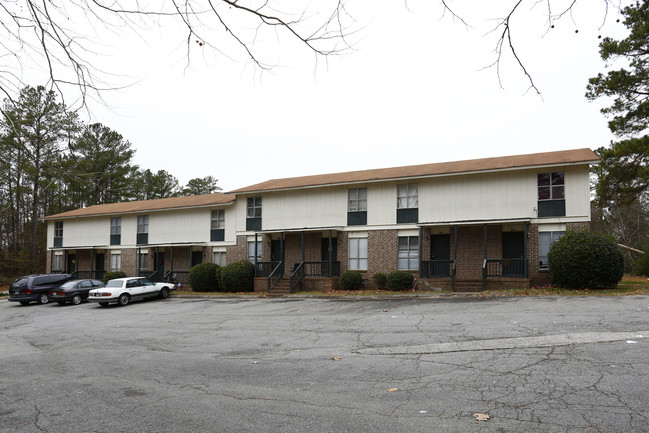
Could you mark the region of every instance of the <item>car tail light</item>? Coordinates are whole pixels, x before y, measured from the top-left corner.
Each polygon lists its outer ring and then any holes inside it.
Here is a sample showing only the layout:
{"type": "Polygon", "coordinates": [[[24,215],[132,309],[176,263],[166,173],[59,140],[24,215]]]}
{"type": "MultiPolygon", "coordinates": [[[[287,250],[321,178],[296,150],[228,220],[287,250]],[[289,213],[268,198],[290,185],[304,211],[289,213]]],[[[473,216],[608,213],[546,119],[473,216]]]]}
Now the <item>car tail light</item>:
{"type": "Polygon", "coordinates": [[[32,293],[30,289],[28,287],[26,290],[26,294],[31,294],[32,293]]]}

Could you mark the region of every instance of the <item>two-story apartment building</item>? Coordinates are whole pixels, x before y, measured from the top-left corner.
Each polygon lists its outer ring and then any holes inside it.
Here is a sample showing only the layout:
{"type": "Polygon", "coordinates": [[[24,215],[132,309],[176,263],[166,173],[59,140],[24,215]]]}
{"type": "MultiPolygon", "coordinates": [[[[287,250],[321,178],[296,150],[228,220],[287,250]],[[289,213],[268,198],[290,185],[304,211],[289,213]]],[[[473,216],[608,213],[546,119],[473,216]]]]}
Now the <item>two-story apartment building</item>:
{"type": "Polygon", "coordinates": [[[221,263],[247,259],[255,264],[257,275],[256,290],[268,290],[272,287],[315,289],[336,287],[340,273],[349,270],[362,271],[369,282],[374,273],[406,270],[415,273],[419,285],[461,290],[472,290],[506,285],[523,286],[548,283],[547,256],[551,243],[568,230],[587,227],[590,220],[589,165],[599,160],[589,148],[563,151],[269,180],[222,194],[96,206],[47,217],[51,270],[100,271],[102,260],[104,268],[153,273],[159,278],[182,275],[191,265],[203,260],[213,260],[221,263]],[[113,220],[120,219],[125,240],[115,243],[112,238],[113,220]],[[221,235],[214,237],[213,228],[223,226],[221,235]],[[119,267],[112,258],[117,254],[123,257],[119,267]]]}

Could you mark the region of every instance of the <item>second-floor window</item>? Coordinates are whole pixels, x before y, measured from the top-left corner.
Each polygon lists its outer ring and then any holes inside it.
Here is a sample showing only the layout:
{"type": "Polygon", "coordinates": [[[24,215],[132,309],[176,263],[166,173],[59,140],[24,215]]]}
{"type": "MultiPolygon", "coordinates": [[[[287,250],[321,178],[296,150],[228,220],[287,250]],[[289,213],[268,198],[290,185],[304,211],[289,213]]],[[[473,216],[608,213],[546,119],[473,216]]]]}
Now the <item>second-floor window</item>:
{"type": "Polygon", "coordinates": [[[261,225],[262,211],[262,197],[249,197],[247,199],[246,230],[250,231],[257,230],[261,230],[262,224],[261,225]]]}
{"type": "Polygon", "coordinates": [[[121,217],[112,217],[110,224],[110,245],[121,245],[121,217]]]}
{"type": "Polygon", "coordinates": [[[225,212],[222,208],[218,210],[211,210],[211,223],[210,240],[214,242],[215,241],[224,241],[225,217],[225,212]]]}
{"type": "Polygon", "coordinates": [[[367,188],[354,188],[348,190],[348,218],[347,225],[367,225],[367,188]]]}
{"type": "Polygon", "coordinates": [[[142,215],[137,217],[137,244],[148,244],[149,223],[149,219],[148,215],[142,215]]]}
{"type": "Polygon", "coordinates": [[[565,181],[563,172],[553,172],[551,173],[540,173],[537,175],[538,197],[538,216],[542,217],[565,216],[565,181]]]}
{"type": "Polygon", "coordinates": [[[54,247],[62,247],[63,237],[63,222],[61,221],[59,222],[55,222],[54,225],[54,247]]]}
{"type": "Polygon", "coordinates": [[[397,223],[414,223],[418,222],[418,184],[402,184],[397,186],[397,223]]]}

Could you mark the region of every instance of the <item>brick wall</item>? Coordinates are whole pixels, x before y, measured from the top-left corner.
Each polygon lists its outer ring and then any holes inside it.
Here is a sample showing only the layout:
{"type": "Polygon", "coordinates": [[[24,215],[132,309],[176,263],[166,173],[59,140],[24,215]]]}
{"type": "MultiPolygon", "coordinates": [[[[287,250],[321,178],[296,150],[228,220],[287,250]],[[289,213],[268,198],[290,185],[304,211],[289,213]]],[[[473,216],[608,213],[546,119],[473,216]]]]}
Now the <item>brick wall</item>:
{"type": "Polygon", "coordinates": [[[228,246],[226,249],[226,264],[228,264],[239,261],[247,259],[247,236],[243,235],[238,235],[236,238],[236,245],[232,246],[228,246]]]}

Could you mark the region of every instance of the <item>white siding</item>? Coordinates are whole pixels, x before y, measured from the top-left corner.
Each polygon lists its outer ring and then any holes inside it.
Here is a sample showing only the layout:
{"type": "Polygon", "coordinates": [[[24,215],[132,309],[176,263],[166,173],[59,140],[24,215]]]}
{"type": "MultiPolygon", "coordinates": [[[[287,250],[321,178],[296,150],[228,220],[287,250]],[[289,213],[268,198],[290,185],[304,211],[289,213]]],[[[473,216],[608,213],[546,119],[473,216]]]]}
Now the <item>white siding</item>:
{"type": "Polygon", "coordinates": [[[368,225],[378,225],[395,224],[396,220],[397,198],[396,199],[397,192],[396,183],[390,182],[383,182],[368,185],[368,206],[367,221],[368,225]]]}
{"type": "Polygon", "coordinates": [[[571,167],[564,170],[565,176],[566,216],[588,217],[590,220],[590,176],[588,167],[571,167]]]}
{"type": "MultiPolygon", "coordinates": [[[[102,217],[97,218],[83,218],[63,220],[63,247],[73,247],[96,246],[100,246],[109,244],[110,236],[110,218],[102,217]]],[[[50,227],[53,233],[54,228],[54,223],[48,223],[48,245],[50,241],[49,238],[50,227]]],[[[52,243],[53,241],[53,234],[52,235],[52,243]]]]}
{"type": "MultiPolygon", "coordinates": [[[[310,189],[264,194],[262,200],[262,226],[264,230],[293,228],[314,227],[345,226],[347,221],[347,187],[332,187],[330,188],[310,189]]],[[[243,224],[241,230],[245,230],[245,215],[246,199],[242,198],[242,209],[238,210],[238,215],[243,217],[243,224]]]]}
{"type": "Polygon", "coordinates": [[[209,242],[210,238],[210,222],[211,212],[209,208],[200,208],[195,210],[181,210],[166,212],[157,212],[149,214],[149,234],[148,238],[149,244],[179,243],[184,242],[209,242]]]}

